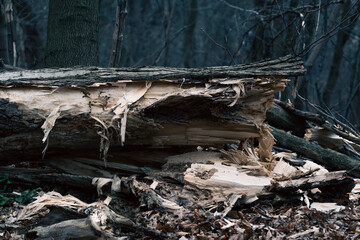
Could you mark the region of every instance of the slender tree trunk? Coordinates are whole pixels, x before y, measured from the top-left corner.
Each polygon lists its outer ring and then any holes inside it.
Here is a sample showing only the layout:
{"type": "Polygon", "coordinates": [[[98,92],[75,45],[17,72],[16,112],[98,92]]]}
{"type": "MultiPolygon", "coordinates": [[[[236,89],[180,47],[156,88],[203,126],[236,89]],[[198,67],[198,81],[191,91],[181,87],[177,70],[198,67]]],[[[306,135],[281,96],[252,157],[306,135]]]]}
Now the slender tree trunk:
{"type": "Polygon", "coordinates": [[[45,67],[66,67],[78,65],[87,66],[98,65],[98,26],[99,0],[79,0],[75,1],[71,0],[50,0],[49,7],[48,30],[45,63],[45,67]]]}
{"type": "Polygon", "coordinates": [[[5,5],[4,1],[1,1],[0,4],[0,57],[4,62],[5,64],[9,64],[10,60],[9,62],[8,43],[8,36],[6,20],[5,15],[5,5]]]}
{"type": "MultiPolygon", "coordinates": [[[[332,103],[333,95],[335,87],[338,82],[340,65],[343,57],[344,48],[349,38],[351,33],[352,33],[355,25],[354,24],[349,27],[349,29],[343,30],[339,29],[341,30],[338,32],[337,40],[335,48],[333,60],[328,80],[324,89],[323,98],[324,103],[328,105],[330,107],[332,103]]],[[[345,18],[347,13],[348,12],[351,5],[351,1],[346,1],[343,10],[343,18],[345,18]]]]}
{"type": "MultiPolygon", "coordinates": [[[[309,74],[312,70],[316,60],[318,59],[321,53],[326,45],[327,41],[322,41],[317,44],[308,55],[305,64],[309,74]]],[[[338,19],[341,12],[342,6],[341,4],[337,4],[333,9],[328,19],[325,16],[325,23],[323,27],[324,28],[324,32],[327,32],[327,29],[332,29],[337,23],[337,19],[338,19]]],[[[299,83],[298,90],[299,94],[305,98],[309,98],[309,86],[313,84],[310,78],[303,77],[299,83]]],[[[306,105],[301,101],[297,99],[295,99],[295,106],[300,109],[306,109],[306,105]]],[[[315,36],[312,41],[316,41],[316,34],[312,34],[315,36]]],[[[320,101],[321,101],[321,96],[318,96],[320,101]]],[[[287,99],[281,99],[284,101],[287,99]]],[[[327,9],[324,10],[327,11],[327,9]]]]}
{"type": "MultiPolygon", "coordinates": [[[[272,38],[270,35],[270,29],[269,23],[265,22],[262,18],[262,16],[261,16],[257,18],[257,27],[255,31],[255,34],[254,39],[252,45],[252,50],[250,54],[250,59],[253,61],[257,61],[266,58],[271,58],[272,52],[272,38]]],[[[272,3],[271,3],[267,0],[256,0],[254,3],[255,8],[257,8],[262,9],[260,8],[267,9],[263,11],[265,15],[270,14],[269,10],[271,7],[272,3]]]]}
{"type": "Polygon", "coordinates": [[[11,65],[16,66],[17,60],[17,48],[16,29],[16,25],[14,19],[14,11],[13,7],[12,0],[4,0],[5,10],[5,16],[7,25],[8,33],[8,41],[9,57],[9,61],[11,65]]]}
{"type": "MultiPolygon", "coordinates": [[[[288,54],[292,54],[293,52],[292,45],[295,41],[298,35],[296,31],[296,27],[297,21],[298,16],[289,14],[290,15],[285,15],[280,19],[277,21],[282,21],[278,24],[281,28],[277,31],[282,31],[285,27],[289,26],[283,35],[283,38],[279,39],[281,45],[275,46],[273,46],[274,49],[278,49],[280,52],[280,56],[284,56],[288,54]]],[[[290,88],[286,88],[281,94],[281,100],[286,102],[289,99],[291,99],[292,89],[290,88]]],[[[300,4],[299,1],[295,0],[289,0],[291,1],[286,1],[282,4],[288,8],[296,8],[300,4]]],[[[276,43],[275,41],[274,44],[276,43]]]]}
{"type": "Polygon", "coordinates": [[[109,67],[119,67],[120,65],[121,51],[122,49],[123,35],[125,24],[125,18],[127,14],[127,0],[118,0],[118,4],[116,12],[116,18],[115,27],[113,35],[113,46],[112,53],[110,58],[109,67]]]}
{"type": "Polygon", "coordinates": [[[191,0],[189,10],[189,14],[187,19],[187,23],[189,26],[186,31],[185,35],[184,50],[184,67],[196,67],[193,65],[193,61],[190,60],[193,58],[192,54],[194,53],[194,49],[193,49],[195,44],[194,41],[195,37],[194,34],[196,22],[197,14],[197,10],[198,4],[197,0],[191,0]]]}
{"type": "Polygon", "coordinates": [[[169,7],[170,4],[169,4],[168,0],[164,0],[164,22],[165,40],[164,59],[163,67],[168,65],[169,45],[170,45],[169,39],[170,37],[170,32],[172,24],[172,21],[176,3],[176,0],[174,0],[172,1],[171,10],[169,7]]]}
{"type": "Polygon", "coordinates": [[[343,114],[342,114],[345,118],[350,120],[348,114],[350,113],[349,111],[353,101],[356,95],[360,93],[359,88],[360,90],[360,56],[360,43],[359,41],[358,46],[356,52],[354,50],[355,56],[356,56],[354,61],[353,62],[352,68],[353,70],[351,76],[352,82],[350,83],[348,100],[347,101],[346,105],[343,110],[343,114]]]}
{"type": "Polygon", "coordinates": [[[39,24],[41,24],[42,19],[38,16],[32,4],[27,0],[16,0],[13,5],[16,12],[18,24],[17,34],[18,36],[17,40],[19,58],[18,61],[18,67],[25,67],[30,69],[43,67],[44,53],[45,42],[42,37],[42,35],[39,30],[39,24]]]}
{"type": "MultiPolygon", "coordinates": [[[[327,41],[322,41],[317,44],[309,54],[305,63],[305,64],[307,68],[309,72],[320,54],[326,44],[327,41]]],[[[326,18],[326,22],[324,25],[324,32],[326,33],[328,29],[332,29],[336,24],[338,19],[341,12],[342,6],[341,4],[337,4],[332,11],[330,16],[327,20],[326,18]]]]}

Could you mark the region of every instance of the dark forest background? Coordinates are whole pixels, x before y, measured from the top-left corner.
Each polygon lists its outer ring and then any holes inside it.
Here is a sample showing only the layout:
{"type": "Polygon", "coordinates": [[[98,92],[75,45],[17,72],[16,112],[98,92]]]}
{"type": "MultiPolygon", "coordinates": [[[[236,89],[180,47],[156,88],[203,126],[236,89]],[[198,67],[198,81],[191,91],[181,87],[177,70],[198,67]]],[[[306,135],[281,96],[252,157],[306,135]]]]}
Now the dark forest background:
{"type": "MultiPolygon", "coordinates": [[[[307,71],[306,75],[298,80],[297,88],[299,95],[316,104],[343,121],[348,120],[358,129],[360,128],[360,22],[359,18],[360,8],[359,0],[282,0],[160,0],[128,0],[120,67],[134,67],[148,65],[155,65],[177,67],[198,67],[241,64],[269,58],[276,58],[290,54],[302,57],[307,71]]],[[[44,68],[49,8],[49,0],[13,0],[13,29],[13,38],[16,44],[16,59],[10,52],[9,61],[18,67],[29,69],[44,68]]],[[[99,66],[108,66],[112,48],[117,0],[100,0],[98,19],[99,23],[98,32],[99,66]]],[[[297,107],[306,110],[314,110],[297,96],[295,100],[291,94],[291,82],[286,91],[275,96],[281,100],[294,102],[297,107]]],[[[9,0],[0,0],[3,3],[9,0]]]]}

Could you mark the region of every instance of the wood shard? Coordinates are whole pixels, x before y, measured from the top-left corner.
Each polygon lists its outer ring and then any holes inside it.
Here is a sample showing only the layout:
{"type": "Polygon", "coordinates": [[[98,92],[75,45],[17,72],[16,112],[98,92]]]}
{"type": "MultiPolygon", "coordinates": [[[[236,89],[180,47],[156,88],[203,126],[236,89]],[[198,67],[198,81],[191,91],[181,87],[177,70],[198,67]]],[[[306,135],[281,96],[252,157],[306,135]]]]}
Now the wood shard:
{"type": "Polygon", "coordinates": [[[201,190],[211,192],[213,199],[222,199],[234,193],[250,197],[251,196],[255,196],[263,190],[265,186],[271,186],[271,178],[263,176],[250,176],[247,171],[238,170],[235,164],[228,166],[221,164],[221,161],[216,161],[214,165],[204,164],[199,164],[195,163],[191,165],[191,167],[186,170],[184,178],[187,187],[194,187],[201,190]]]}

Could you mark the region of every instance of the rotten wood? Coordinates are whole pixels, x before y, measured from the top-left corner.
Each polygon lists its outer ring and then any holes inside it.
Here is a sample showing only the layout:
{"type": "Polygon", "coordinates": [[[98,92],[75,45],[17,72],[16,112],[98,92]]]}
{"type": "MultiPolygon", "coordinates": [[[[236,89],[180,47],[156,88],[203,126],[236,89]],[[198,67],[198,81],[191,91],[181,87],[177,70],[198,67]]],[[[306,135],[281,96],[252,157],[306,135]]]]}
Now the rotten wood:
{"type": "Polygon", "coordinates": [[[360,145],[348,140],[343,138],[332,131],[319,127],[315,127],[306,130],[305,139],[318,142],[323,148],[329,148],[345,154],[351,157],[355,157],[359,159],[360,159],[360,145]]]}

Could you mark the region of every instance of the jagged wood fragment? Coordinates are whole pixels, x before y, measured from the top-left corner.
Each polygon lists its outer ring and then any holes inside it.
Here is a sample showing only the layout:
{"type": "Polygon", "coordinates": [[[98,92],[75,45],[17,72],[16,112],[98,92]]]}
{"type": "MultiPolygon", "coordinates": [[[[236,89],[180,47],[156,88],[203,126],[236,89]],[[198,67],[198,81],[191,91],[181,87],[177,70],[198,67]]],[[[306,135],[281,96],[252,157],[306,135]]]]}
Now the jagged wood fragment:
{"type": "Polygon", "coordinates": [[[318,127],[314,128],[311,128],[306,130],[305,138],[310,141],[314,141],[318,142],[321,146],[325,148],[329,148],[340,152],[352,157],[358,158],[360,161],[360,145],[343,138],[338,135],[332,131],[329,130],[324,128],[318,127]]]}
{"type": "Polygon", "coordinates": [[[305,191],[306,190],[310,190],[316,188],[327,190],[329,193],[330,191],[334,194],[342,193],[343,194],[351,192],[355,185],[354,179],[346,175],[346,171],[337,171],[333,172],[330,172],[322,175],[318,175],[310,177],[306,177],[298,179],[285,181],[278,181],[274,182],[271,191],[284,193],[289,194],[296,192],[300,189],[305,191]]]}
{"type": "Polygon", "coordinates": [[[63,221],[49,226],[40,226],[36,227],[28,232],[27,235],[29,235],[32,233],[36,234],[36,239],[44,239],[42,240],[51,239],[72,239],[76,238],[89,239],[98,239],[98,234],[91,226],[90,221],[86,218],[81,219],[75,219],[63,221]]]}

